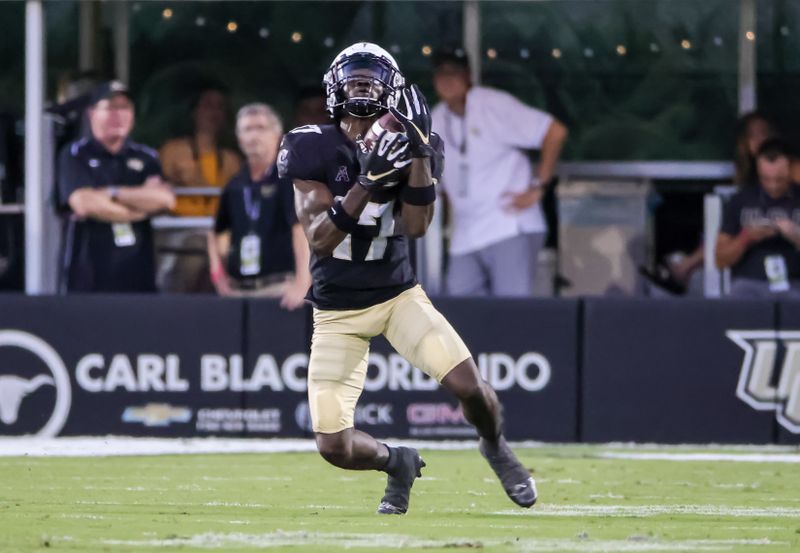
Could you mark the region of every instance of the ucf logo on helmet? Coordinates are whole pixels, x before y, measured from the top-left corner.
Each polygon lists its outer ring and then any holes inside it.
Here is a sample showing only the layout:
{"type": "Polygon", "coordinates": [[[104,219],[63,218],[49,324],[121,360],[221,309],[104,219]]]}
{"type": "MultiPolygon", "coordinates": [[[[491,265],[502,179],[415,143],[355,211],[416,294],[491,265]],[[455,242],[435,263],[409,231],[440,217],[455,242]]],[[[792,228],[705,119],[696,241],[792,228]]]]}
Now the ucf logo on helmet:
{"type": "Polygon", "coordinates": [[[733,330],[726,332],[726,336],[743,349],[745,353],[737,388],[737,396],[753,408],[762,411],[775,411],[777,420],[782,426],[792,433],[800,434],[800,331],[745,331],[733,330]],[[784,348],[783,360],[779,359],[780,344],[784,348]]]}

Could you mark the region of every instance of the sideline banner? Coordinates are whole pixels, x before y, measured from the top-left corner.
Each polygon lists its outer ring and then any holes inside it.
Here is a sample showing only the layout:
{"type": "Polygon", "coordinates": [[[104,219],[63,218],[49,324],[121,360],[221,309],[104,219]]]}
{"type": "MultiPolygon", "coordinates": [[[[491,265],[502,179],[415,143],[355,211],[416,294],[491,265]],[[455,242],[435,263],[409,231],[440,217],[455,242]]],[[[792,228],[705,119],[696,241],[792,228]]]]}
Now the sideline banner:
{"type": "MultiPolygon", "coordinates": [[[[481,372],[495,388],[504,405],[506,434],[513,440],[732,443],[800,443],[800,304],[793,302],[597,299],[575,300],[517,300],[441,298],[434,302],[465,340],[481,372]]],[[[310,307],[289,314],[273,300],[243,300],[172,296],[101,296],[33,297],[0,294],[0,435],[77,435],[310,437],[306,382],[311,326],[310,307]]],[[[365,388],[356,413],[356,426],[380,437],[459,439],[475,437],[456,401],[380,339],[373,339],[365,388]]]]}
{"type": "MultiPolygon", "coordinates": [[[[778,336],[776,340],[777,352],[773,373],[770,380],[775,395],[774,408],[775,417],[778,424],[778,443],[795,445],[800,443],[800,301],[782,301],[778,303],[778,336]]],[[[770,401],[763,407],[768,410],[770,401]]]]}
{"type": "Polygon", "coordinates": [[[235,372],[214,370],[213,358],[238,355],[241,350],[242,302],[196,297],[116,296],[80,295],[61,297],[27,297],[19,295],[3,295],[0,302],[0,434],[89,435],[203,436],[209,434],[200,415],[203,409],[240,407],[242,398],[236,387],[235,372]]]}
{"type": "Polygon", "coordinates": [[[755,333],[774,332],[775,304],[771,302],[685,299],[671,300],[587,299],[584,303],[582,386],[583,404],[582,439],[591,442],[625,441],[676,443],[767,443],[773,441],[775,412],[760,412],[747,403],[747,388],[758,385],[747,371],[746,352],[742,347],[755,333]]]}

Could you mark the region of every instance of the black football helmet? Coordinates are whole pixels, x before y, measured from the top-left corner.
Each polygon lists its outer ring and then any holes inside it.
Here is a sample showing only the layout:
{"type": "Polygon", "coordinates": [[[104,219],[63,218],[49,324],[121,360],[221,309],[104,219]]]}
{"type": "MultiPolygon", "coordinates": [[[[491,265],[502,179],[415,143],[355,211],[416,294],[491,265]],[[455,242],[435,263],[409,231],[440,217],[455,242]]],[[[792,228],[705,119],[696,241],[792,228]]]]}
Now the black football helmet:
{"type": "Polygon", "coordinates": [[[371,117],[396,105],[398,92],[405,84],[405,80],[393,56],[377,45],[365,42],[359,42],[348,47],[337,55],[323,78],[327,96],[327,109],[334,119],[340,119],[343,113],[359,117],[371,117]]]}

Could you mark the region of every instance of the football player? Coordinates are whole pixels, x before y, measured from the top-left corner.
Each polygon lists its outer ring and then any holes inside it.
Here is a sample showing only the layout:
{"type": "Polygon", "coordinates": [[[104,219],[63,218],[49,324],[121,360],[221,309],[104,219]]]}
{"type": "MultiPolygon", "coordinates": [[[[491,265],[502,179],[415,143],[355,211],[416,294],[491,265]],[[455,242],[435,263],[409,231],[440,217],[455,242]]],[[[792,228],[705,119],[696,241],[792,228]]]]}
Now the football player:
{"type": "Polygon", "coordinates": [[[308,392],[312,424],[321,456],[335,466],[352,470],[379,470],[388,474],[387,485],[377,513],[402,514],[408,510],[410,490],[425,463],[414,448],[389,446],[354,428],[354,411],[366,378],[370,338],[382,334],[402,356],[438,381],[459,399],[467,420],[475,426],[480,437],[479,449],[499,478],[508,496],[519,505],[530,508],[537,499],[535,482],[510,449],[501,433],[501,409],[494,391],[482,378],[464,342],[429,300],[415,278],[409,254],[408,238],[423,236],[430,222],[435,198],[434,186],[443,169],[443,146],[432,130],[428,105],[417,85],[408,86],[393,57],[377,45],[363,42],[352,45],[337,55],[324,77],[328,110],[335,124],[297,127],[284,137],[278,161],[281,173],[292,178],[296,192],[296,210],[310,245],[313,282],[308,298],[314,306],[314,326],[308,374],[308,392]],[[361,137],[389,110],[405,132],[385,132],[375,138],[371,150],[361,137]]]}

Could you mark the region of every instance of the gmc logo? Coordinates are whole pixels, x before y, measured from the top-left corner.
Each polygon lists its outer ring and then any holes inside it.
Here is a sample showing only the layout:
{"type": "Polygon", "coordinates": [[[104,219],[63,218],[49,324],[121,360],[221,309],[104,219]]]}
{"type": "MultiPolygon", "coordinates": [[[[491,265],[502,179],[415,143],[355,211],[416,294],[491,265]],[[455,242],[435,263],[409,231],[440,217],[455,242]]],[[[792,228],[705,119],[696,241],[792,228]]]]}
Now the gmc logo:
{"type": "Polygon", "coordinates": [[[409,423],[413,425],[468,425],[460,406],[453,406],[447,403],[414,403],[407,406],[407,418],[409,423]]]}

